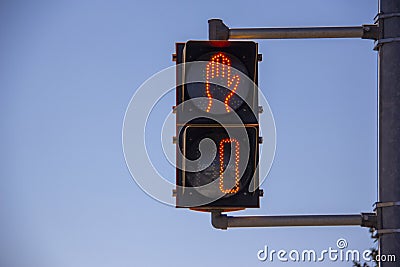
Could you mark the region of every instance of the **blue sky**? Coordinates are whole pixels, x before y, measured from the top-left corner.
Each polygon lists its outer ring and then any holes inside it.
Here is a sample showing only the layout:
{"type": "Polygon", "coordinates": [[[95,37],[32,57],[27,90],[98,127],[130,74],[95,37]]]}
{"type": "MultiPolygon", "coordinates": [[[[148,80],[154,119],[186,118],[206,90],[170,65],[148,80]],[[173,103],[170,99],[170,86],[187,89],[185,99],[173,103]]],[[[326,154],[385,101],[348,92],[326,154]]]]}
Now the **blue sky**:
{"type": "MultiPolygon", "coordinates": [[[[322,250],[335,245],[337,239],[345,237],[351,249],[365,250],[373,246],[367,230],[360,227],[279,228],[216,230],[211,227],[209,215],[163,205],[145,194],[132,179],[125,165],[121,142],[122,126],[125,110],[136,89],[153,74],[172,65],[171,58],[175,42],[207,39],[208,18],[222,18],[230,27],[358,25],[372,23],[377,11],[377,2],[370,0],[346,1],[289,0],[279,1],[186,1],[82,1],[3,1],[0,5],[0,107],[1,128],[0,233],[0,266],[18,267],[143,266],[212,266],[219,264],[234,266],[262,266],[283,264],[257,261],[256,253],[266,245],[274,249],[309,249],[322,250]]],[[[265,192],[260,209],[243,211],[236,214],[332,214],[368,212],[376,200],[376,134],[377,56],[372,41],[353,39],[338,40],[259,40],[259,49],[264,59],[259,66],[259,85],[268,100],[275,118],[277,137],[276,157],[270,173],[262,187],[265,192]]],[[[173,179],[174,171],[161,156],[154,159],[159,168],[173,179]]],[[[173,95],[168,95],[163,102],[167,114],[174,103],[173,95]]],[[[324,262],[324,266],[352,266],[349,262],[324,262]]],[[[316,263],[286,263],[285,266],[323,266],[316,263]]]]}

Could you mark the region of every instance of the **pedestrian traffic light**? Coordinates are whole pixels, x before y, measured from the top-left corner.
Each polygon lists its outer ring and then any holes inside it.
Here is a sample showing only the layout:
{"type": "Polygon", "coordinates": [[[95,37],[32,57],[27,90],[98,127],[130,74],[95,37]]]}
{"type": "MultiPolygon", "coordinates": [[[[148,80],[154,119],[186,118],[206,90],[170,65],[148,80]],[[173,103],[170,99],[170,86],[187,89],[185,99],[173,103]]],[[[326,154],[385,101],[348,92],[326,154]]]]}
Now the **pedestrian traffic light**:
{"type": "Polygon", "coordinates": [[[256,42],[246,41],[189,41],[176,44],[177,81],[176,92],[176,104],[174,108],[176,113],[177,150],[176,189],[176,207],[184,207],[199,210],[230,210],[259,207],[259,199],[260,195],[258,171],[259,151],[258,96],[258,48],[256,42]]]}

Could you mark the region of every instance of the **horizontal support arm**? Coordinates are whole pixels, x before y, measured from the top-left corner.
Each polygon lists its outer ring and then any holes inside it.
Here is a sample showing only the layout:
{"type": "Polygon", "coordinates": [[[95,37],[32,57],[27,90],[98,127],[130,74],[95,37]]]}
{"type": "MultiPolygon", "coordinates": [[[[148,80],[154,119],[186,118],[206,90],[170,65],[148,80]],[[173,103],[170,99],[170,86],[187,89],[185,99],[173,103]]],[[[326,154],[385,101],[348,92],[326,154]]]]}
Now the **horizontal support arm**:
{"type": "Polygon", "coordinates": [[[242,216],[238,217],[228,216],[218,211],[212,211],[211,216],[211,221],[213,226],[218,229],[224,229],[236,227],[276,227],[299,226],[352,226],[375,227],[376,223],[376,217],[375,213],[365,213],[354,215],[315,215],[271,216],[242,216]]]}
{"type": "Polygon", "coordinates": [[[357,26],[355,27],[318,27],[296,28],[255,28],[233,29],[229,29],[229,39],[289,39],[312,38],[361,38],[363,35],[363,26],[357,26]]]}
{"type": "Polygon", "coordinates": [[[216,40],[241,39],[296,39],[319,38],[351,38],[378,39],[378,29],[377,25],[350,26],[332,27],[307,27],[285,28],[229,28],[219,19],[211,19],[209,22],[209,40],[216,40]]]}

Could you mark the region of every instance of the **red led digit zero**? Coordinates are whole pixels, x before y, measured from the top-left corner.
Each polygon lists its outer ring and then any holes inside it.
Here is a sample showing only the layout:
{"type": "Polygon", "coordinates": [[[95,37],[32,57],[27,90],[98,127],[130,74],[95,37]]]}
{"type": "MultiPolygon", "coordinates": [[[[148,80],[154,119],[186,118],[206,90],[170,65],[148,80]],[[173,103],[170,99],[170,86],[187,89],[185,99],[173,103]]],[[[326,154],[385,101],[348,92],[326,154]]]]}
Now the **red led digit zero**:
{"type": "Polygon", "coordinates": [[[231,89],[230,93],[225,97],[224,103],[226,111],[230,113],[229,105],[229,101],[236,91],[240,83],[240,79],[239,75],[235,75],[231,78],[231,60],[224,53],[220,52],[213,55],[210,60],[206,66],[206,95],[208,99],[208,104],[205,112],[210,112],[213,102],[213,98],[211,94],[210,87],[210,80],[217,77],[221,77],[226,78],[226,83],[227,87],[231,89]]]}
{"type": "Polygon", "coordinates": [[[228,193],[233,194],[238,192],[239,188],[239,171],[240,149],[239,142],[237,139],[233,138],[226,138],[221,140],[219,144],[220,166],[220,177],[219,188],[223,193],[228,194],[228,193]],[[224,152],[225,144],[228,144],[226,143],[234,144],[235,150],[235,160],[234,158],[235,164],[235,184],[233,188],[227,189],[224,188],[224,152]]]}

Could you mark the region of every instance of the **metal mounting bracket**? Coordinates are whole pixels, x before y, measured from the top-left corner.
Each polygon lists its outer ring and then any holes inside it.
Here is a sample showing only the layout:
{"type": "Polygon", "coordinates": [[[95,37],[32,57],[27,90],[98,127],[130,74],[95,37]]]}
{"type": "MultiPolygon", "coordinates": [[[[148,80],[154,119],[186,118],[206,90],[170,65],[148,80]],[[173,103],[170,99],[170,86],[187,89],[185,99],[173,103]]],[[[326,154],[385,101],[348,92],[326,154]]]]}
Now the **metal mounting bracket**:
{"type": "Polygon", "coordinates": [[[218,40],[241,39],[293,39],[316,38],[357,38],[378,40],[380,31],[377,24],[369,24],[360,26],[318,27],[279,28],[234,28],[230,29],[227,25],[225,25],[221,19],[211,19],[208,21],[209,25],[209,40],[218,40]]]}
{"type": "Polygon", "coordinates": [[[211,222],[214,228],[225,230],[234,227],[277,227],[300,226],[360,226],[364,227],[375,228],[377,224],[377,217],[375,213],[364,213],[353,215],[296,215],[274,216],[243,216],[235,217],[222,214],[220,210],[211,211],[211,222]]]}

